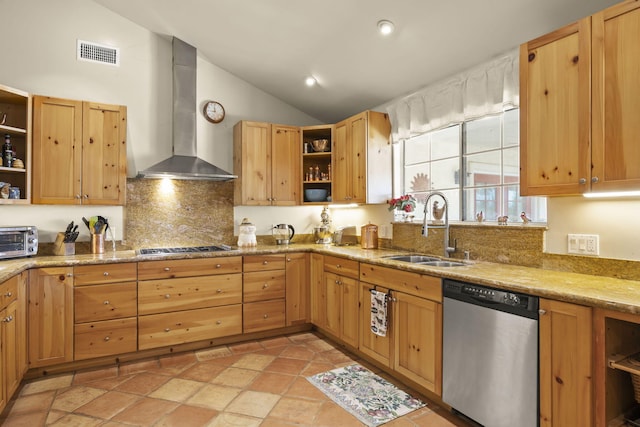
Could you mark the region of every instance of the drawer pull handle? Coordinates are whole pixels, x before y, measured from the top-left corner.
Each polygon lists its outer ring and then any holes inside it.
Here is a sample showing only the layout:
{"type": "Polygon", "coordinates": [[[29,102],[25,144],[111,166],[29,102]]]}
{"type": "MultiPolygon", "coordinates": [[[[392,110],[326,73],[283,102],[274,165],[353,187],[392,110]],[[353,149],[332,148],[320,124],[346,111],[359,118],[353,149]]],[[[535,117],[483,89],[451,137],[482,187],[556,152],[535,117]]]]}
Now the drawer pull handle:
{"type": "Polygon", "coordinates": [[[103,274],[103,276],[109,276],[109,272],[106,272],[106,270],[103,274]]]}
{"type": "Polygon", "coordinates": [[[539,309],[539,315],[544,315],[546,314],[546,310],[542,309],[539,309]]]}
{"type": "Polygon", "coordinates": [[[268,264],[268,261],[264,260],[266,261],[262,261],[264,262],[261,264],[266,265],[268,264]]]}
{"type": "Polygon", "coordinates": [[[217,325],[221,325],[222,323],[222,321],[221,320],[217,320],[216,323],[217,325]]]}
{"type": "Polygon", "coordinates": [[[13,320],[13,316],[11,315],[6,317],[2,320],[6,323],[8,323],[12,321],[13,320]]]}
{"type": "Polygon", "coordinates": [[[165,294],[165,299],[170,299],[171,295],[169,294],[165,294]]]}
{"type": "Polygon", "coordinates": [[[217,293],[219,294],[223,292],[222,289],[217,289],[216,292],[217,293]]]}
{"type": "Polygon", "coordinates": [[[164,269],[163,270],[167,272],[171,270],[171,268],[169,267],[164,267],[164,269]]]}
{"type": "Polygon", "coordinates": [[[6,293],[5,296],[6,297],[12,297],[12,295],[13,295],[11,291],[10,291],[6,293]]]}
{"type": "Polygon", "coordinates": [[[262,287],[264,289],[268,288],[268,283],[264,283],[262,287]]]}
{"type": "Polygon", "coordinates": [[[291,262],[291,258],[287,258],[287,262],[291,262]]]}
{"type": "Polygon", "coordinates": [[[171,329],[169,328],[165,328],[164,331],[166,332],[170,332],[171,329]]]}
{"type": "Polygon", "coordinates": [[[105,305],[109,305],[110,303],[110,301],[108,300],[106,300],[102,303],[105,305]]]}
{"type": "Polygon", "coordinates": [[[342,268],[341,264],[337,264],[336,267],[337,268],[342,268]]]}
{"type": "MultiPolygon", "coordinates": [[[[73,277],[73,273],[67,273],[66,276],[69,277],[73,277]]],[[[63,279],[62,279],[60,280],[65,280],[63,279]]]]}
{"type": "Polygon", "coordinates": [[[264,316],[264,319],[266,319],[268,318],[268,314],[264,314],[263,318],[264,316]]]}
{"type": "Polygon", "coordinates": [[[107,335],[104,339],[105,343],[106,342],[110,341],[110,337],[108,336],[107,335]]]}
{"type": "Polygon", "coordinates": [[[220,268],[223,266],[220,264],[216,264],[215,268],[216,266],[216,268],[220,268]]]}

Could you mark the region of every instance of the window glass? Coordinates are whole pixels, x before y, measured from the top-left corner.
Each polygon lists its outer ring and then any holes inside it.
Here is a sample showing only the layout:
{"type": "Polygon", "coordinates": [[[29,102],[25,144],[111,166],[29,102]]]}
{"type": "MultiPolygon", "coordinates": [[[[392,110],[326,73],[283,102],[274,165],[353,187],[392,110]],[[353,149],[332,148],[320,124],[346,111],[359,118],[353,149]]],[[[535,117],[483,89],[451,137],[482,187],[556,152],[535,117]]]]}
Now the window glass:
{"type": "Polygon", "coordinates": [[[465,156],[464,160],[465,180],[464,185],[473,187],[478,186],[499,185],[502,183],[501,152],[500,150],[486,152],[465,156]]]}
{"type": "Polygon", "coordinates": [[[476,153],[489,150],[493,150],[501,148],[501,116],[491,116],[467,122],[464,124],[465,134],[465,153],[476,153]]]}
{"type": "Polygon", "coordinates": [[[460,156],[460,125],[457,125],[431,132],[431,159],[434,160],[460,156]]]}
{"type": "Polygon", "coordinates": [[[407,165],[426,162],[430,160],[430,135],[429,133],[412,138],[407,141],[405,145],[405,164],[407,165]]]}
{"type": "Polygon", "coordinates": [[[503,147],[518,146],[519,144],[519,109],[513,109],[504,112],[503,117],[503,147]]]}

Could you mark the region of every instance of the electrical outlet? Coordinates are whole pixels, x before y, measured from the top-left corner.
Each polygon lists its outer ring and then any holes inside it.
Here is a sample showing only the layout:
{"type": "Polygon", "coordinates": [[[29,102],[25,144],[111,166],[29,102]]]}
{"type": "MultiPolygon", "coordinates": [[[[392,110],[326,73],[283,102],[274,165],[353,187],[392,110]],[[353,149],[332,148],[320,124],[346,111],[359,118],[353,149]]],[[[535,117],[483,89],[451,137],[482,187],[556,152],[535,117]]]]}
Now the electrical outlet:
{"type": "Polygon", "coordinates": [[[599,256],[599,235],[573,234],[568,234],[568,247],[567,252],[570,254],[590,255],[599,256]]]}

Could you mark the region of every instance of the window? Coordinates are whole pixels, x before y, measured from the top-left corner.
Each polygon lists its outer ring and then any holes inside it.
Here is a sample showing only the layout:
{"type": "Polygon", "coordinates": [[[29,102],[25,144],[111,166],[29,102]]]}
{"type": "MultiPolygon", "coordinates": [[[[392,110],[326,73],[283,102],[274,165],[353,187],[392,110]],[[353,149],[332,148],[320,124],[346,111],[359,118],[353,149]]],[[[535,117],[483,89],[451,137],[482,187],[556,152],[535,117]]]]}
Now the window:
{"type": "Polygon", "coordinates": [[[507,215],[511,222],[520,222],[520,213],[524,211],[535,222],[546,222],[546,199],[539,197],[520,197],[519,192],[519,109],[511,109],[501,114],[488,116],[413,137],[404,142],[404,192],[414,195],[418,201],[416,218],[423,218],[425,196],[431,191],[441,191],[449,201],[449,220],[475,221],[477,214],[481,213],[487,221],[497,221],[498,216],[507,215]]]}

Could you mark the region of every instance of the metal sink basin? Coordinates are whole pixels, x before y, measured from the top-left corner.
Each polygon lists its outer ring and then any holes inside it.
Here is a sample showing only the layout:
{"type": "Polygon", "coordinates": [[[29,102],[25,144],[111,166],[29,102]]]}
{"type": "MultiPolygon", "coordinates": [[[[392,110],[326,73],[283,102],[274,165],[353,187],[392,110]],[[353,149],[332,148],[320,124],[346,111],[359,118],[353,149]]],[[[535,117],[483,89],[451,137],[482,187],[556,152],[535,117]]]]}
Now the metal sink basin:
{"type": "Polygon", "coordinates": [[[422,255],[397,255],[395,256],[388,256],[383,258],[387,259],[397,261],[412,263],[417,263],[434,262],[439,261],[439,258],[422,255]]]}
{"type": "Polygon", "coordinates": [[[438,261],[419,262],[422,265],[440,267],[451,267],[463,266],[467,265],[461,262],[449,261],[436,260],[438,261]]]}

